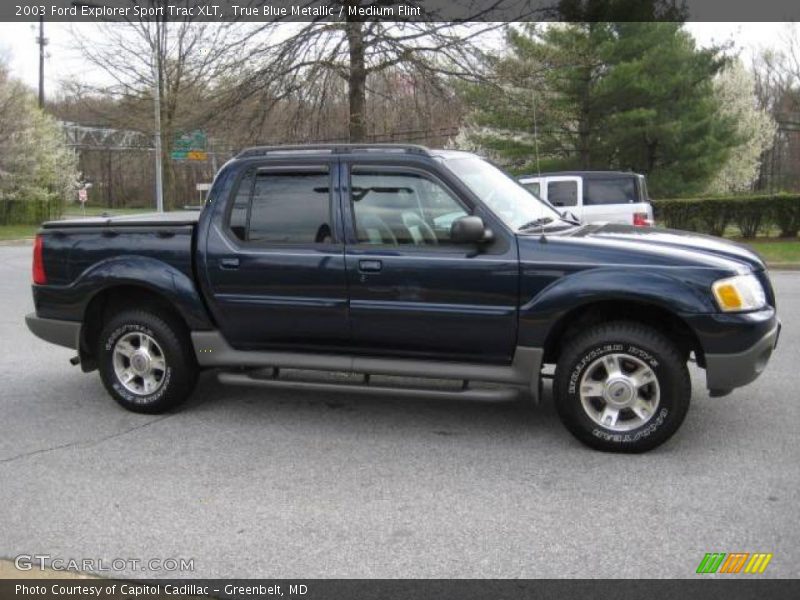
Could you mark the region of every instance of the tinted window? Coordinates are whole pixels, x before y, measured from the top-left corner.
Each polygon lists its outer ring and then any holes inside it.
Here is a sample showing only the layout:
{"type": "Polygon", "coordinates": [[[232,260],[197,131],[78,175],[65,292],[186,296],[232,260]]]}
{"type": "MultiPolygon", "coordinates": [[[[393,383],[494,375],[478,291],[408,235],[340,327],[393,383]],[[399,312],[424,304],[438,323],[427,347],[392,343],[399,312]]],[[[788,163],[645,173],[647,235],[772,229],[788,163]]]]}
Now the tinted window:
{"type": "Polygon", "coordinates": [[[573,181],[556,181],[547,183],[548,195],[547,200],[556,207],[567,206],[575,206],[577,203],[577,182],[573,181]]]}
{"type": "Polygon", "coordinates": [[[398,245],[402,244],[433,245],[449,242],[451,222],[467,213],[450,192],[439,184],[419,174],[372,171],[358,171],[351,174],[351,193],[357,236],[360,243],[398,245]]]}
{"type": "Polygon", "coordinates": [[[230,227],[233,233],[240,239],[245,241],[250,201],[254,180],[254,172],[250,171],[244,176],[239,185],[231,212],[230,221],[230,227]]]}
{"type": "Polygon", "coordinates": [[[540,194],[540,182],[529,182],[527,183],[522,183],[523,187],[524,187],[538,197],[540,194]]]}
{"type": "Polygon", "coordinates": [[[243,180],[236,197],[231,215],[231,231],[243,240],[272,243],[294,243],[301,244],[331,242],[329,174],[325,173],[270,173],[258,173],[249,182],[247,177],[243,180]],[[243,224],[243,215],[247,215],[243,224]]]}
{"type": "Polygon", "coordinates": [[[626,204],[637,202],[635,182],[633,177],[619,177],[621,178],[584,179],[584,205],[626,204]]]}

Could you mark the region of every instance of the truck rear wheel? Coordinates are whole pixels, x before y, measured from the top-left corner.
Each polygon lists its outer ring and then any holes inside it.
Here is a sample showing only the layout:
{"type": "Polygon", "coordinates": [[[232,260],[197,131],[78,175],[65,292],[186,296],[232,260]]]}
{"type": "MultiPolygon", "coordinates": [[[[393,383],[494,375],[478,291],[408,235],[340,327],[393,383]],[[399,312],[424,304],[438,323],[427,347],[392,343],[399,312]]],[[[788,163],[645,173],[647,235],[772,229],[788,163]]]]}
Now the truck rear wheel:
{"type": "Polygon", "coordinates": [[[656,330],[635,322],[620,321],[592,327],[569,342],[558,361],[554,382],[554,394],[557,411],[563,423],[574,436],[587,445],[599,450],[634,453],[647,451],[662,444],[677,431],[684,419],[690,404],[691,382],[687,367],[678,348],[665,336],[656,330]]]}
{"type": "Polygon", "coordinates": [[[198,368],[192,348],[184,329],[172,319],[159,316],[140,310],[128,310],[113,316],[104,326],[98,338],[97,355],[101,378],[107,390],[120,405],[131,411],[145,413],[160,413],[172,409],[184,401],[193,391],[198,375],[198,368]]]}

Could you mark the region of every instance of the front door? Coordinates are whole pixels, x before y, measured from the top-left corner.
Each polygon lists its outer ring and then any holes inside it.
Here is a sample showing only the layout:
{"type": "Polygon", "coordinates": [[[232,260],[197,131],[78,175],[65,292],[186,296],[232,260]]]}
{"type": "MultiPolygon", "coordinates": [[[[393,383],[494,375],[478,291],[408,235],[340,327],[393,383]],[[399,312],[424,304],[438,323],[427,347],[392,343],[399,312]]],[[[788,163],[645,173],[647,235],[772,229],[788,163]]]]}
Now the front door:
{"type": "Polygon", "coordinates": [[[228,343],[239,349],[270,349],[325,350],[346,347],[350,339],[347,309],[347,287],[338,197],[336,192],[337,160],[316,164],[252,165],[240,173],[232,195],[233,204],[225,208],[221,227],[213,224],[208,231],[204,274],[210,291],[210,309],[228,343]]]}
{"type": "Polygon", "coordinates": [[[546,189],[547,187],[546,199],[561,213],[568,211],[572,213],[579,219],[583,219],[582,186],[582,181],[580,177],[568,176],[554,176],[546,178],[546,189]]]}
{"type": "Polygon", "coordinates": [[[513,236],[496,228],[496,241],[484,247],[473,244],[457,244],[450,241],[450,226],[455,219],[473,212],[471,207],[455,194],[445,175],[416,165],[383,164],[375,162],[367,164],[342,164],[343,196],[343,219],[347,238],[346,257],[353,342],[356,350],[374,354],[495,362],[511,361],[516,341],[518,278],[517,248],[513,236]]]}

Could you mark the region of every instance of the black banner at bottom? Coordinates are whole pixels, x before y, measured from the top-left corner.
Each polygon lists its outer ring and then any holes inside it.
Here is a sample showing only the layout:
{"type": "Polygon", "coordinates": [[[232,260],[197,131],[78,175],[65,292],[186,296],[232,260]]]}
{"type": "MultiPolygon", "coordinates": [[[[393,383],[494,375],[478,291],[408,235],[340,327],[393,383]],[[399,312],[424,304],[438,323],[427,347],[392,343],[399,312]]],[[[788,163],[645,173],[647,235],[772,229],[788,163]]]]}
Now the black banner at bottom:
{"type": "Polygon", "coordinates": [[[211,598],[227,598],[261,600],[425,600],[502,600],[521,599],[562,600],[567,598],[630,600],[676,600],[717,597],[733,600],[776,600],[800,598],[800,580],[698,579],[676,580],[424,580],[414,579],[368,580],[348,579],[326,580],[313,579],[305,580],[260,579],[242,580],[125,580],[99,579],[14,579],[0,580],[0,599],[95,600],[181,600],[211,598]]]}

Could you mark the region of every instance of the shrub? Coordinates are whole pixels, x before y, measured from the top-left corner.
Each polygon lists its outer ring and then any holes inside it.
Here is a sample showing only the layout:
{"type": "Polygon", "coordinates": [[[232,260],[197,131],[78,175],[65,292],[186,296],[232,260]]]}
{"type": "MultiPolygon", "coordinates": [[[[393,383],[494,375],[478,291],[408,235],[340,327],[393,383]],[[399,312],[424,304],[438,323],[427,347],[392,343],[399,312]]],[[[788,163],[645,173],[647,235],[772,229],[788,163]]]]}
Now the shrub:
{"type": "Polygon", "coordinates": [[[64,207],[62,199],[54,194],[49,194],[37,188],[24,190],[23,198],[15,197],[6,197],[0,196],[0,225],[8,225],[19,224],[36,225],[46,221],[60,218],[64,207]]]}
{"type": "Polygon", "coordinates": [[[795,237],[800,229],[800,194],[780,194],[778,195],[765,195],[655,200],[653,203],[656,220],[666,227],[700,232],[718,236],[722,236],[730,224],[735,224],[743,238],[754,238],[758,233],[774,227],[779,228],[781,237],[795,237]]]}
{"type": "Polygon", "coordinates": [[[771,222],[779,228],[779,232],[780,237],[796,237],[800,229],[800,197],[796,195],[781,194],[775,197],[770,207],[769,216],[771,222]]]}

